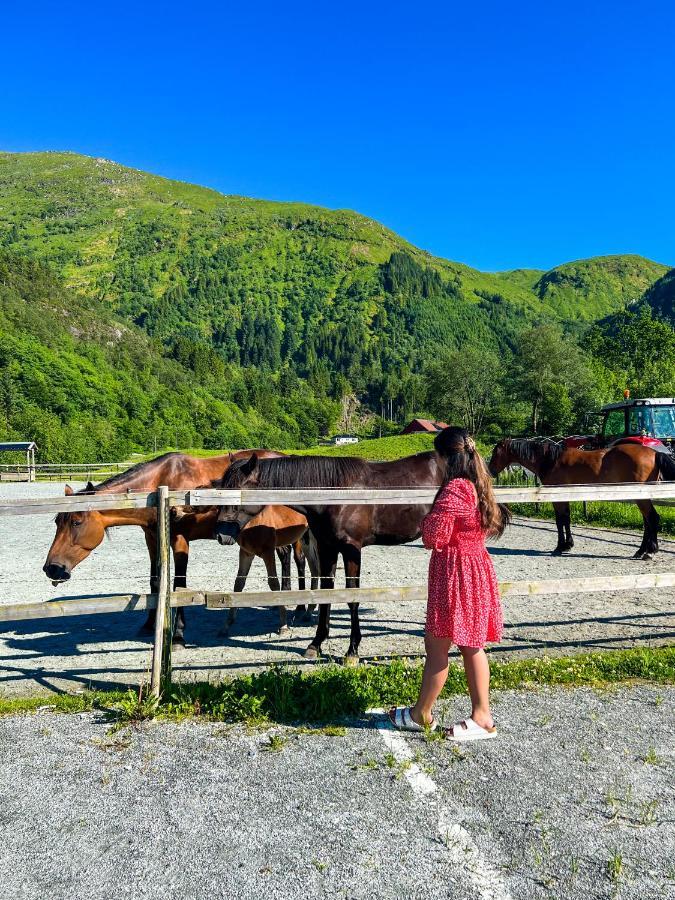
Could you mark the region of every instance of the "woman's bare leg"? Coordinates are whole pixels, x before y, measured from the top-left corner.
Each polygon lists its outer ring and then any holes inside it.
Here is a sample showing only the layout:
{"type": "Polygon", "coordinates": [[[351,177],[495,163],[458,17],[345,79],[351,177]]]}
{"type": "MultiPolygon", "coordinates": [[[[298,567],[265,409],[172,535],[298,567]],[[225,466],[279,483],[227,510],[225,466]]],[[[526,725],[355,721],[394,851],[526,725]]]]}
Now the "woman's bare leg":
{"type": "Polygon", "coordinates": [[[448,657],[451,644],[450,639],[433,637],[428,635],[425,638],[426,657],[420,694],[417,702],[411,710],[412,719],[419,724],[428,724],[433,718],[432,709],[444,686],[448,675],[448,657]]]}
{"type": "Polygon", "coordinates": [[[480,726],[484,728],[491,728],[494,724],[490,708],[489,694],[490,674],[489,665],[486,653],[482,648],[459,647],[463,660],[468,687],[472,705],[471,718],[480,726]]]}

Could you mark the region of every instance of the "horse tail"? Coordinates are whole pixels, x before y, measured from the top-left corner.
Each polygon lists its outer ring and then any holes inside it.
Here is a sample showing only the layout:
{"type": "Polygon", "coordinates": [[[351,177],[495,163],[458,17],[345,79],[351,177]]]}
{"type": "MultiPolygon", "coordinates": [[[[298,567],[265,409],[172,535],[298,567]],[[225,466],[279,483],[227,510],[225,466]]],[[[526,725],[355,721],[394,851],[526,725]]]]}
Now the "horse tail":
{"type": "Polygon", "coordinates": [[[302,537],[302,541],[304,553],[307,560],[312,578],[312,582],[320,576],[320,563],[317,543],[311,531],[307,529],[302,537]]]}
{"type": "Polygon", "coordinates": [[[671,481],[675,481],[675,460],[669,453],[661,452],[656,452],[656,466],[658,475],[662,480],[671,481]]]}

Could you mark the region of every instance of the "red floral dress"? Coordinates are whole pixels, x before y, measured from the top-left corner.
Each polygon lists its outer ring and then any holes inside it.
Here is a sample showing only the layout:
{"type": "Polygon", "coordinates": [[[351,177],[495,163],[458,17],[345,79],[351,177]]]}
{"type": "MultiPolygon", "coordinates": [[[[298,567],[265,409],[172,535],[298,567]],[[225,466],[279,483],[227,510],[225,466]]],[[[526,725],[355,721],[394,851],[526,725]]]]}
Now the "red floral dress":
{"type": "Polygon", "coordinates": [[[426,633],[431,636],[449,638],[458,646],[481,648],[487,642],[500,641],[503,630],[503,618],[495,570],[486,548],[474,485],[466,479],[455,479],[444,488],[433,507],[422,523],[422,535],[424,547],[433,550],[430,562],[426,633]]]}

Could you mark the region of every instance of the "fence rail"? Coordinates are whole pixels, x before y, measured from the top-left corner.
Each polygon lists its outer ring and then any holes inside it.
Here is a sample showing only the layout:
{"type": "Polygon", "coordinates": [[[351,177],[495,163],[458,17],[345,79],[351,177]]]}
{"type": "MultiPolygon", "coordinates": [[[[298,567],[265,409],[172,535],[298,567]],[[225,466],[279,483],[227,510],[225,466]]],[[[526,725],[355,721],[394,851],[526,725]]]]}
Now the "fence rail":
{"type": "MultiPolygon", "coordinates": [[[[393,488],[389,489],[317,489],[295,490],[290,489],[226,490],[173,490],[168,492],[168,505],[198,507],[233,505],[297,504],[302,505],[428,505],[432,503],[436,493],[435,489],[421,489],[393,488]]],[[[640,484],[624,483],[593,485],[569,485],[562,487],[495,487],[495,494],[499,502],[508,503],[521,502],[526,503],[594,500],[621,502],[649,499],[657,501],[675,501],[675,482],[649,482],[640,484]]],[[[61,512],[157,507],[157,492],[142,492],[79,494],[59,498],[55,497],[0,501],[0,516],[51,514],[61,512]]]]}
{"type": "MultiPolygon", "coordinates": [[[[170,591],[169,521],[171,506],[201,507],[223,505],[263,505],[272,503],[294,505],[430,505],[436,490],[412,488],[377,489],[249,490],[173,490],[161,486],[156,492],[142,492],[86,494],[60,497],[0,502],[0,517],[48,514],[64,512],[134,508],[156,508],[158,523],[158,590],[156,594],[135,593],[87,596],[43,603],[0,604],[0,621],[6,621],[141,610],[158,609],[153,655],[151,687],[154,695],[159,696],[171,673],[171,607],[201,605],[213,608],[278,606],[283,597],[284,604],[305,604],[368,603],[425,601],[426,586],[336,589],[317,591],[252,592],[246,593],[182,590],[170,591]]],[[[644,484],[569,485],[564,487],[498,487],[494,490],[500,502],[541,502],[597,500],[624,502],[638,499],[675,500],[675,482],[653,482],[644,484]]],[[[675,586],[675,572],[649,574],[500,583],[501,596],[514,596],[650,589],[675,586]]]]}
{"type": "Polygon", "coordinates": [[[95,478],[99,480],[110,477],[126,470],[129,466],[122,463],[38,464],[14,463],[2,463],[0,467],[0,481],[52,481],[68,479],[77,480],[91,480],[95,478]]]}

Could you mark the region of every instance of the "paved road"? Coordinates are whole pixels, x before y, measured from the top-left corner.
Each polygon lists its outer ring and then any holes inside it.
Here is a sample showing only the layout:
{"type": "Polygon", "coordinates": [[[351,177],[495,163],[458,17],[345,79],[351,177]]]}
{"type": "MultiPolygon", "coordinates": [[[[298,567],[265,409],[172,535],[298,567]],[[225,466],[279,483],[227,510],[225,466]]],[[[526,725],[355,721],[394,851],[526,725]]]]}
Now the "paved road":
{"type": "MultiPolygon", "coordinates": [[[[5,900],[93,900],[115,898],[369,898],[497,900],[628,898],[663,900],[675,897],[675,689],[640,686],[600,693],[589,690],[500,693],[494,700],[500,731],[498,740],[454,750],[450,744],[392,733],[376,715],[348,723],[343,736],[304,734],[283,726],[264,732],[204,723],[160,724],[109,734],[109,725],[93,715],[59,716],[48,713],[0,720],[0,841],[0,896],[5,900]]],[[[460,697],[444,706],[444,716],[452,721],[466,711],[460,697]]]]}
{"type": "MultiPolygon", "coordinates": [[[[126,685],[146,679],[150,663],[149,645],[138,637],[142,613],[0,624],[0,692],[24,693],[110,684],[126,685]]],[[[672,643],[675,638],[675,590],[509,598],[505,603],[506,633],[504,642],[492,652],[504,658],[672,643]]],[[[140,528],[120,528],[77,568],[68,586],[53,588],[40,570],[54,534],[53,517],[0,518],[0,602],[46,601],[76,594],[147,590],[148,557],[140,528]]],[[[555,540],[551,523],[519,520],[491,550],[500,579],[524,580],[673,570],[675,563],[675,542],[664,541],[662,554],[652,563],[631,559],[637,541],[636,534],[576,528],[576,553],[563,559],[549,556],[555,540]]],[[[302,652],[313,636],[313,627],[297,626],[289,637],[279,638],[274,632],[278,617],[270,610],[243,610],[228,640],[219,637],[226,613],[196,609],[187,611],[189,648],[174,657],[176,677],[186,680],[217,678],[273,662],[302,663],[302,652]]],[[[424,603],[362,607],[363,659],[396,654],[415,656],[422,653],[424,603]]],[[[397,548],[374,547],[364,550],[363,585],[423,584],[429,556],[418,542],[397,548]]],[[[187,583],[204,588],[223,589],[233,585],[237,553],[214,542],[197,542],[193,548],[187,583]]],[[[348,616],[345,607],[334,611],[331,637],[323,649],[339,660],[348,646],[348,616]]],[[[52,495],[62,492],[60,485],[0,485],[1,496],[52,495]]],[[[264,569],[257,561],[248,587],[265,589],[264,569]]]]}

